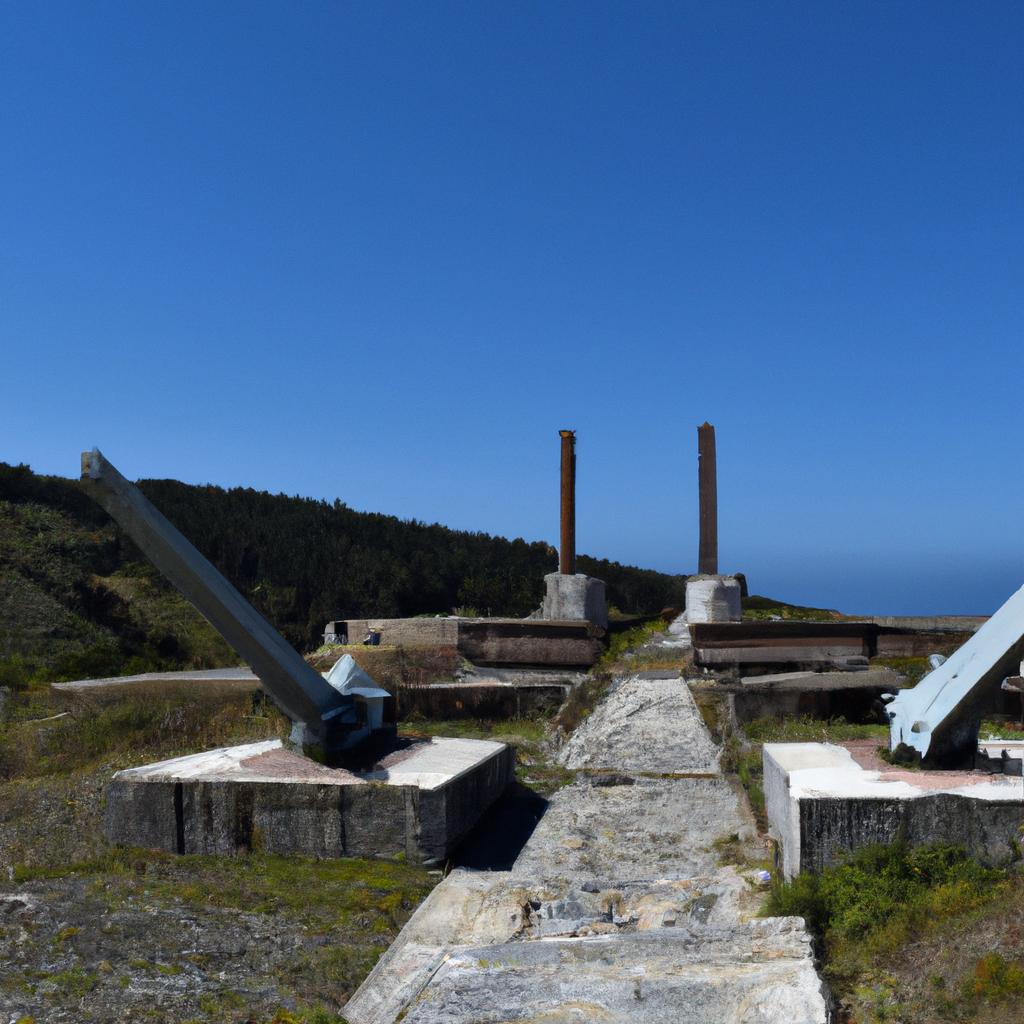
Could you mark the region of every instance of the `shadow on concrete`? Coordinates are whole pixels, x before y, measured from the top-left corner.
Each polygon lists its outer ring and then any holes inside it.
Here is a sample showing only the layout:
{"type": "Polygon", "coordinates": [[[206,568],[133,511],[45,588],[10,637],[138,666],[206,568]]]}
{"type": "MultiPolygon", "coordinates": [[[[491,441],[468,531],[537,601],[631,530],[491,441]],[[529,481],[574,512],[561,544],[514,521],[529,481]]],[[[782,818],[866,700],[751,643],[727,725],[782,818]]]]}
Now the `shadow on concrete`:
{"type": "Polygon", "coordinates": [[[513,782],[499,799],[488,809],[474,828],[451,855],[451,866],[479,870],[509,870],[547,809],[548,800],[536,791],[518,782],[513,782]]]}

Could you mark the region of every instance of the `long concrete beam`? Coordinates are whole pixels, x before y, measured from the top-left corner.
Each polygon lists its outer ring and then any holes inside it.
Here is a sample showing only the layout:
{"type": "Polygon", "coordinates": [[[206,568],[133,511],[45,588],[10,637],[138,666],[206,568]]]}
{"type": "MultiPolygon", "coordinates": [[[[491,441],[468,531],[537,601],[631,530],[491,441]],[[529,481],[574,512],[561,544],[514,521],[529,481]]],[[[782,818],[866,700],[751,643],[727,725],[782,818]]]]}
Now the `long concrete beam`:
{"type": "Polygon", "coordinates": [[[292,743],[310,754],[321,752],[328,759],[344,746],[345,737],[358,723],[353,699],[337,693],[282,637],[216,568],[164,517],[136,486],[124,478],[97,449],[81,454],[81,478],[83,489],[111,515],[156,568],[190,601],[252,669],[265,689],[293,723],[292,743]]]}

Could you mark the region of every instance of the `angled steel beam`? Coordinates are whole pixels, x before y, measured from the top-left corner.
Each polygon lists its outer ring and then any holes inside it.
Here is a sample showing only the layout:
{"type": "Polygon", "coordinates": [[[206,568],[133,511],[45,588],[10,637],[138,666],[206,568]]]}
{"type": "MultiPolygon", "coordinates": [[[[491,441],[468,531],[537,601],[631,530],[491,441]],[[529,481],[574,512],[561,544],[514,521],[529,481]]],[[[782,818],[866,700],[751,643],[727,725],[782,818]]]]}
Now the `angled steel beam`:
{"type": "Polygon", "coordinates": [[[1024,649],[1024,587],[1014,593],[972,637],[913,687],[899,691],[885,708],[890,721],[890,747],[893,751],[901,744],[911,747],[930,765],[953,768],[973,766],[982,715],[1002,680],[1018,671],[1024,649]]]}
{"type": "Polygon", "coordinates": [[[189,600],[251,668],[266,691],[293,722],[292,743],[319,759],[329,760],[344,747],[346,738],[359,724],[353,698],[338,693],[282,637],[218,570],[155,508],[135,485],[125,479],[97,449],[81,454],[81,478],[83,489],[111,515],[156,568],[189,600]]]}

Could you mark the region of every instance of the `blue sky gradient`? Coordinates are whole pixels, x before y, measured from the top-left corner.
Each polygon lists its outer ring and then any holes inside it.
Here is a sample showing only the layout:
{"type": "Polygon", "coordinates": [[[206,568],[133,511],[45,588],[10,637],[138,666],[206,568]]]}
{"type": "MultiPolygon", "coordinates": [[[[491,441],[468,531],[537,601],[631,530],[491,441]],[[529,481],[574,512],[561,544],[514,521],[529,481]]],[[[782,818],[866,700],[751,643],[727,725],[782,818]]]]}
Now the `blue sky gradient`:
{"type": "Polygon", "coordinates": [[[667,571],[694,571],[697,551],[696,425],[709,419],[718,429],[721,568],[747,572],[754,591],[855,612],[989,612],[1024,581],[1021,446],[1024,4],[920,3],[245,3],[5,3],[0,6],[0,459],[73,477],[79,450],[97,444],[128,476],[172,477],[342,500],[354,507],[527,539],[557,540],[558,427],[579,430],[579,550],[667,571]]]}

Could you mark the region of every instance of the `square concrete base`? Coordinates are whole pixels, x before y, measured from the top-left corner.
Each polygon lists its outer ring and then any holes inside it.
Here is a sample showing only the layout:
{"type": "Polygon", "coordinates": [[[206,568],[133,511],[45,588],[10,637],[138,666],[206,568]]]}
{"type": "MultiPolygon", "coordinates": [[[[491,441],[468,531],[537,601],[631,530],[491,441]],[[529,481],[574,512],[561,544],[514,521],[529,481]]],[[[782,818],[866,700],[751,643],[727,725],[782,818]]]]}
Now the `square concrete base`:
{"type": "MultiPolygon", "coordinates": [[[[837,745],[818,743],[766,744],[763,749],[764,789],[771,834],[781,845],[782,867],[787,880],[804,871],[818,871],[837,862],[844,853],[870,844],[889,843],[901,837],[910,844],[945,843],[961,846],[990,864],[1014,858],[1024,822],[1024,783],[1021,778],[970,771],[912,771],[888,765],[877,756],[878,741],[870,740],[837,745]]],[[[1019,743],[999,741],[981,746],[996,757],[1005,748],[1014,756],[1019,743]]]]}
{"type": "Polygon", "coordinates": [[[318,857],[391,857],[402,853],[414,862],[435,863],[445,858],[513,778],[514,752],[503,743],[477,740],[434,738],[391,754],[373,771],[357,773],[326,767],[282,747],[279,739],[220,749],[117,772],[108,787],[104,829],[109,840],[118,845],[156,848],[179,853],[231,854],[253,850],[318,857]]]}
{"type": "Polygon", "coordinates": [[[740,582],[734,577],[718,575],[691,576],[686,582],[685,595],[685,611],[687,623],[695,623],[739,622],[742,617],[740,582]]]}
{"type": "Polygon", "coordinates": [[[608,626],[605,582],[582,574],[565,575],[558,573],[551,573],[544,576],[546,591],[541,611],[541,618],[547,620],[586,620],[604,629],[608,626]]]}

